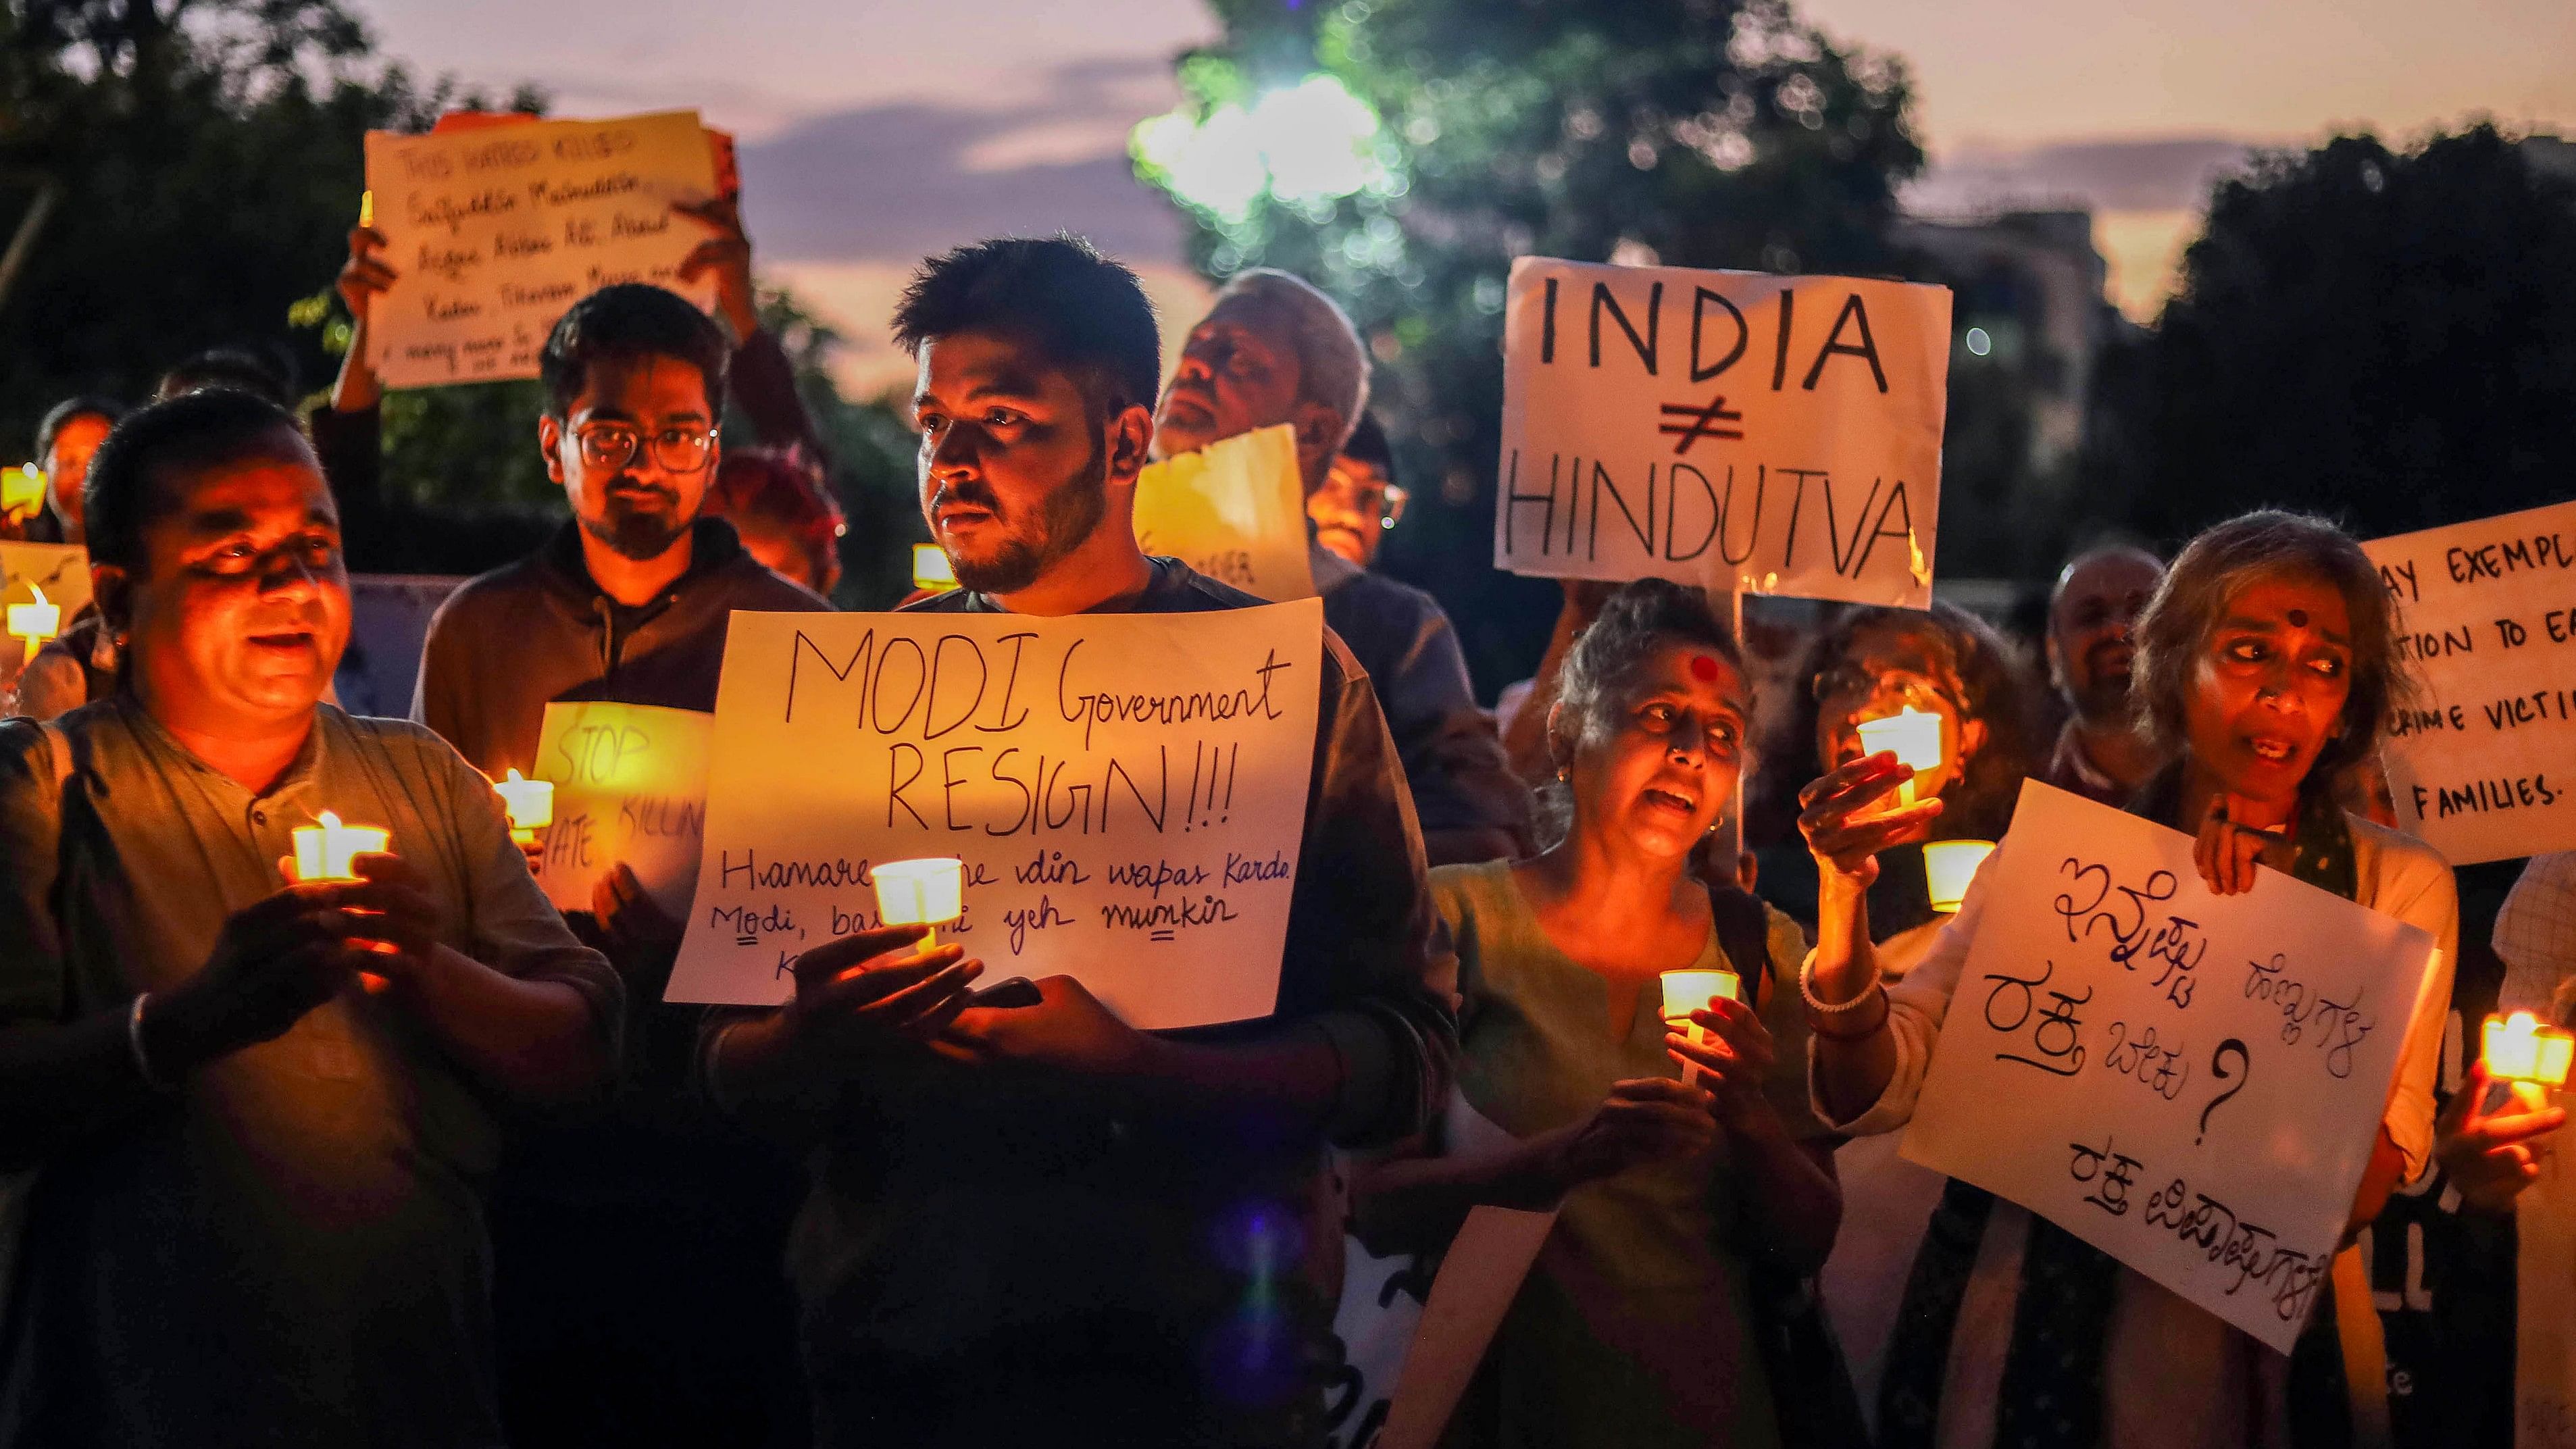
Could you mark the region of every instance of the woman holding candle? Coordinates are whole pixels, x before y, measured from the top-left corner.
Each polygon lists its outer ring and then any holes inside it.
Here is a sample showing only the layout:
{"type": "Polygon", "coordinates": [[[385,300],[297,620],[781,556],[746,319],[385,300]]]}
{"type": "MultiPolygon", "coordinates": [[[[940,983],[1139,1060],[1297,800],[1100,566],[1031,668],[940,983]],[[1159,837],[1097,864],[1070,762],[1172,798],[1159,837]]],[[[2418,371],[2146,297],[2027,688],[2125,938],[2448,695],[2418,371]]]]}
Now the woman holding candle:
{"type": "MultiPolygon", "coordinates": [[[[2345,813],[2333,803],[2338,771],[2370,753],[2404,682],[2392,606],[2368,557],[2330,523],[2266,511],[2211,528],[2184,549],[2139,625],[2135,689],[2144,718],[2176,760],[2142,791],[2132,810],[2196,836],[2196,858],[2208,887],[2226,894],[2264,888],[2254,867],[2265,864],[2428,931],[2442,949],[2410,1021],[2375,1154],[2349,1214],[2355,1230],[2375,1217],[2398,1177],[2422,1171],[2433,1145],[2432,1091],[2456,941],[2457,901],[2448,867],[2424,844],[2345,813]]],[[[2324,1298],[2300,1352],[2287,1360],[2046,1222],[1953,1182],[1912,1272],[1880,1402],[1882,1444],[2014,1443],[2224,1446],[2329,1440],[2376,1407],[2378,1384],[2346,1381],[2332,1294],[2324,1298]]],[[[1983,881],[1913,972],[1888,985],[1872,940],[1868,891],[1886,846],[1926,834],[1942,807],[1933,802],[1871,820],[1903,769],[1875,756],[1843,765],[1809,787],[1801,824],[1824,881],[1818,945],[1805,976],[1818,1109],[1847,1133],[1890,1133],[1910,1118],[1981,913],[1983,881]]],[[[2356,1335],[2376,1335],[2366,1302],[2349,1315],[2356,1335]]]]}
{"type": "Polygon", "coordinates": [[[1790,1274],[1811,1272],[1831,1243],[1839,1207],[1825,1134],[1805,1105],[1793,975],[1802,944],[1794,923],[1727,888],[1725,918],[1688,861],[1735,793],[1751,701],[1734,643],[1698,591],[1651,579],[1621,587],[1569,653],[1548,725],[1569,832],[1534,859],[1437,869],[1431,881],[1459,958],[1462,1123],[1440,1154],[1371,1163],[1355,1180],[1359,1234],[1373,1246],[1426,1248],[1444,1241],[1475,1203],[1561,1207],[1558,1221],[1491,1350],[1489,1427],[1496,1442],[1569,1446],[1764,1445],[1782,1441],[1774,1391],[1752,1333],[1751,1263],[1761,1257],[1790,1274]],[[1761,1009],[1724,997],[1694,1002],[1687,1023],[1712,1038],[1704,1047],[1665,1021],[1661,974],[1686,969],[1734,972],[1761,1009]]]}

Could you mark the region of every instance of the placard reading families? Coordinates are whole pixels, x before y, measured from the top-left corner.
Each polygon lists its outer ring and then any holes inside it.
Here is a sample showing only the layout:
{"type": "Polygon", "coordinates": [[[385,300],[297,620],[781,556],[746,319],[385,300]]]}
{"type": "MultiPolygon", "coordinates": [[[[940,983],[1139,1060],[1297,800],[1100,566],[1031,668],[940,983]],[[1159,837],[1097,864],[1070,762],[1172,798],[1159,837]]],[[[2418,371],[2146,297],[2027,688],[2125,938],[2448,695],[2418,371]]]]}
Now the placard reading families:
{"type": "Polygon", "coordinates": [[[1291,427],[1280,425],[1225,439],[1203,450],[1154,463],[1145,468],[1137,481],[1135,524],[1139,544],[1147,553],[1175,557],[1205,575],[1276,603],[1314,595],[1303,490],[1291,427]]]}
{"type": "Polygon", "coordinates": [[[710,232],[672,210],[672,202],[709,200],[716,185],[710,142],[694,111],[676,111],[596,121],[543,121],[416,136],[372,131],[365,136],[366,176],[374,201],[374,225],[388,242],[381,256],[398,278],[373,304],[367,331],[374,362],[385,386],[400,388],[537,376],[539,352],[556,320],[581,297],[613,283],[639,281],[692,292],[676,280],[677,267],[710,232]]]}
{"type": "Polygon", "coordinates": [[[1950,335],[1950,293],[1943,287],[1844,278],[1602,265],[1523,257],[1512,265],[1506,303],[1506,375],[1494,564],[1522,574],[1612,580],[1655,576],[1717,588],[1922,608],[1930,601],[1950,335]]]}
{"type": "Polygon", "coordinates": [[[2392,712],[2381,757],[2400,822],[2458,866],[2576,847],[2576,501],[2366,543],[2401,614],[2401,648],[2424,686],[2420,700],[2392,712]]]}
{"type": "Polygon", "coordinates": [[[1980,920],[1902,1151],[1906,1157],[2019,1203],[2276,1349],[2288,1352],[2325,1281],[2381,1121],[2405,1036],[2436,948],[2427,933],[2280,873],[2264,869],[2251,892],[2223,898],[2206,891],[2192,862],[2192,838],[2034,781],[2025,783],[2009,837],[1980,873],[1980,920]]]}
{"type": "Polygon", "coordinates": [[[793,960],[805,950],[878,924],[873,865],[949,855],[964,861],[964,919],[937,929],[986,963],[986,980],[1070,974],[1136,1027],[1169,1028],[1250,1019],[1273,1011],[1315,746],[1323,626],[1320,600],[1228,611],[1158,615],[734,614],[714,721],[704,856],[668,1000],[769,1005],[791,994],[793,960]]]}
{"type": "Polygon", "coordinates": [[[609,703],[549,703],[544,711],[534,777],[555,783],[553,823],[546,829],[538,879],[549,900],[563,910],[591,910],[596,881],[620,864],[627,865],[662,908],[677,920],[690,908],[704,839],[705,798],[713,716],[696,711],[609,703]]]}
{"type": "Polygon", "coordinates": [[[36,591],[41,590],[45,601],[60,607],[60,625],[68,625],[76,614],[91,601],[91,582],[85,546],[0,540],[0,604],[28,604],[36,601],[36,591]]]}

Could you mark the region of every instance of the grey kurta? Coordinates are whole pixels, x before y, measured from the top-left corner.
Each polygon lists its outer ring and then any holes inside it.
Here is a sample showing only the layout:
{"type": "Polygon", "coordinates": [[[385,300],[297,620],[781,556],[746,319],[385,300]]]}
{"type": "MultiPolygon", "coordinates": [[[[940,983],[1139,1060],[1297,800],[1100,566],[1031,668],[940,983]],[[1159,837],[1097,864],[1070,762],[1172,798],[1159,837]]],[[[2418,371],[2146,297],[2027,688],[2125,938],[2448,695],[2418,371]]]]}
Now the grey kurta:
{"type": "MultiPolygon", "coordinates": [[[[25,1200],[27,1226],[6,1325],[0,1445],[496,1445],[481,1185],[495,1157],[497,1128],[482,1089],[391,1001],[351,988],[282,1035],[208,1065],[152,1110],[44,1159],[25,1200]]],[[[294,829],[329,808],[349,822],[389,826],[392,849],[421,867],[440,904],[443,943],[520,979],[564,981],[585,995],[602,1033],[614,1033],[622,989],[604,961],[574,939],[531,880],[488,783],[427,729],[320,707],[305,751],[272,790],[256,796],[195,758],[128,696],[77,709],[59,722],[76,767],[57,798],[53,743],[25,720],[0,726],[0,1026],[73,1022],[180,983],[202,968],[228,915],[275,892],[294,829]]]]}

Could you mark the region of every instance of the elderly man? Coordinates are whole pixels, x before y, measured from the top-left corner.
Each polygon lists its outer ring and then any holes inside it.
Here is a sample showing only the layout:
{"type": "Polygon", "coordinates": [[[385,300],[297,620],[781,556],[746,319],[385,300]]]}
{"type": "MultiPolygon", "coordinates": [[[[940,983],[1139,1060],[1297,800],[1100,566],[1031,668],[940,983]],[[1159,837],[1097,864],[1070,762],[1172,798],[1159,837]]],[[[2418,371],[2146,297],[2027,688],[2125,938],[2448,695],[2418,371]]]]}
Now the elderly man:
{"type": "Polygon", "coordinates": [[[2163,579],[2164,567],[2154,556],[2132,546],[2116,545],[2090,550],[2067,563],[2052,592],[2045,647],[2052,683],[2071,710],[2043,777],[2048,783],[2102,803],[2121,806],[2165,762],[2131,711],[2129,694],[2133,646],[2130,631],[2163,579]]]}
{"type": "MultiPolygon", "coordinates": [[[[1455,633],[1438,603],[1428,594],[1371,571],[1310,543],[1310,557],[1327,622],[1346,643],[1377,689],[1410,786],[1431,864],[1470,862],[1520,854],[1531,844],[1527,794],[1510,771],[1491,720],[1477,708],[1455,633]]],[[[1368,392],[1368,357],[1346,314],[1322,292],[1287,273],[1257,269],[1238,274],[1221,290],[1211,311],[1190,334],[1156,416],[1156,447],[1164,456],[1197,450],[1232,436],[1280,424],[1291,425],[1306,495],[1326,488],[1333,465],[1363,416],[1368,392]]]]}
{"type": "Polygon", "coordinates": [[[158,404],[124,420],[97,456],[86,486],[87,532],[100,611],[127,642],[118,692],[49,724],[0,725],[0,1135],[9,1168],[31,1168],[0,1396],[0,1446],[498,1444],[480,1191],[496,1155],[498,1103],[575,1099],[602,1084],[615,1062],[622,988],[604,961],[574,939],[532,881],[489,784],[431,732],[402,722],[351,718],[320,701],[348,636],[349,598],[332,496],[294,419],[266,401],[217,390],[158,404]],[[352,880],[287,884],[294,832],[327,810],[390,831],[388,853],[357,856],[352,880]]]}

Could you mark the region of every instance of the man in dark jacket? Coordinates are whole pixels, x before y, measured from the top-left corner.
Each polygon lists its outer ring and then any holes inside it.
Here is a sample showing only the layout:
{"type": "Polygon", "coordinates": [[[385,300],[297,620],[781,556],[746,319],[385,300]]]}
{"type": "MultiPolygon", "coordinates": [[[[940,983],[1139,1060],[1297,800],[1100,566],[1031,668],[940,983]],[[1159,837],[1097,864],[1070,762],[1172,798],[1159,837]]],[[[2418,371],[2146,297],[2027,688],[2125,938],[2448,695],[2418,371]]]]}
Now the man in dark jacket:
{"type": "MultiPolygon", "coordinates": [[[[697,1013],[660,1004],[680,931],[621,864],[595,894],[595,920],[576,914],[625,977],[631,1001],[629,1091],[611,1120],[520,1136],[495,1197],[503,1405],[514,1444],[792,1442],[801,1416],[793,1377],[792,1318],[776,1255],[799,1188],[791,1163],[687,1110],[682,1086],[697,1013]]],[[[413,713],[488,775],[534,770],[544,707],[551,701],[601,701],[712,711],[731,611],[815,611],[829,606],[745,553],[729,523],[699,515],[719,458],[717,426],[729,349],[713,321],[665,289],[626,283],[580,301],[559,321],[541,357],[548,406],[537,427],[550,476],[564,486],[573,516],[538,553],[468,582],[439,609],[428,632],[413,713]]]]}

